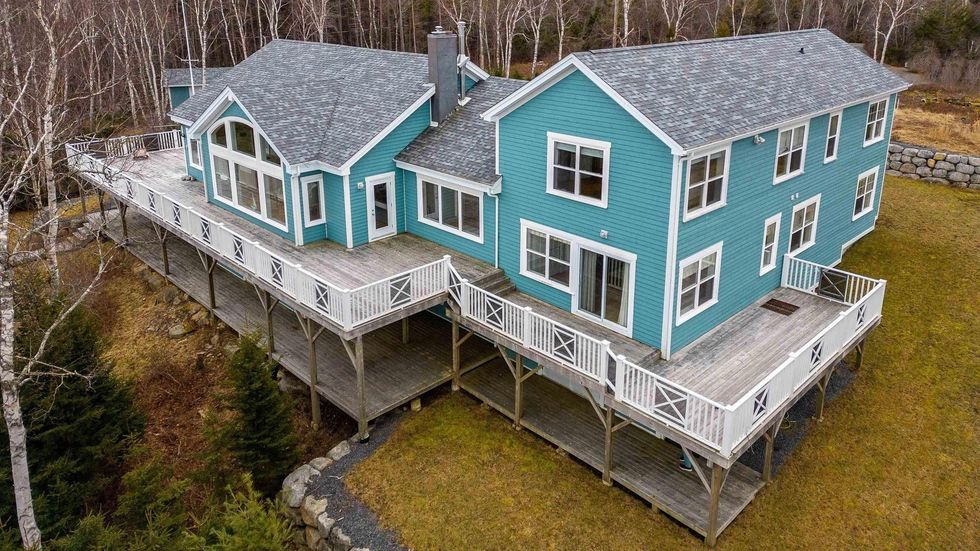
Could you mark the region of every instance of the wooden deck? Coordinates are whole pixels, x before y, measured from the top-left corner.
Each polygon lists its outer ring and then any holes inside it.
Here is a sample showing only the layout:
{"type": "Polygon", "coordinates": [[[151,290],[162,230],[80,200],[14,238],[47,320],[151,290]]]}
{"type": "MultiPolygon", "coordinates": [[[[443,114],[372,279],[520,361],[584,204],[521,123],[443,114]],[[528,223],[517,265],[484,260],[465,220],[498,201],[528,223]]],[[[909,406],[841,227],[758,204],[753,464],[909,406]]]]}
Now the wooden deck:
{"type": "MultiPolygon", "coordinates": [[[[696,473],[680,471],[677,466],[682,453],[678,446],[654,436],[637,426],[629,425],[616,432],[613,437],[612,479],[699,534],[707,535],[710,495],[696,473]]],[[[523,383],[523,411],[521,425],[597,470],[602,471],[604,460],[604,427],[597,414],[587,399],[542,376],[534,375],[523,383]]],[[[515,383],[509,369],[499,360],[469,372],[461,377],[462,388],[510,418],[514,419],[515,383]]],[[[736,462],[731,468],[719,500],[718,533],[725,529],[751,501],[764,484],[756,471],[736,462]]],[[[703,459],[697,458],[703,471],[707,469],[703,459]]]]}
{"type": "Polygon", "coordinates": [[[755,303],[728,319],[692,345],[676,354],[668,362],[658,361],[640,364],[667,378],[723,405],[734,404],[785,361],[791,351],[798,350],[848,308],[844,304],[787,288],[778,288],[755,303]],[[798,310],[787,316],[765,309],[760,305],[771,299],[776,299],[799,306],[798,310]]]}
{"type": "Polygon", "coordinates": [[[447,255],[452,256],[453,265],[461,275],[475,282],[495,271],[493,266],[416,236],[404,233],[351,249],[331,241],[321,241],[299,247],[223,208],[207,202],[203,183],[198,181],[185,181],[180,178],[186,173],[182,149],[151,152],[149,159],[137,161],[126,158],[113,159],[110,165],[205,216],[226,225],[247,239],[258,242],[287,260],[301,265],[326,281],[341,288],[354,288],[374,282],[440,259],[447,255]]]}
{"type": "MultiPolygon", "coordinates": [[[[366,418],[371,420],[450,380],[452,363],[450,340],[451,325],[431,313],[421,312],[409,318],[410,341],[403,345],[400,323],[391,324],[364,335],[366,418]]],[[[354,367],[339,338],[330,332],[324,332],[317,341],[318,394],[356,420],[358,412],[354,367]]],[[[266,328],[265,312],[252,285],[225,269],[215,269],[216,315],[237,333],[266,328]]],[[[307,341],[292,311],[280,304],[274,311],[276,353],[272,355],[280,364],[308,385],[309,379],[307,341]]],[[[168,243],[171,282],[201,304],[208,304],[208,286],[206,272],[194,249],[182,240],[170,239],[168,243]]],[[[161,249],[148,220],[131,212],[127,217],[130,236],[127,250],[161,274],[163,269],[161,249]]],[[[481,341],[464,351],[463,362],[493,351],[488,343],[481,341]]],[[[118,218],[109,225],[109,233],[115,239],[121,239],[121,229],[118,218]]]]}

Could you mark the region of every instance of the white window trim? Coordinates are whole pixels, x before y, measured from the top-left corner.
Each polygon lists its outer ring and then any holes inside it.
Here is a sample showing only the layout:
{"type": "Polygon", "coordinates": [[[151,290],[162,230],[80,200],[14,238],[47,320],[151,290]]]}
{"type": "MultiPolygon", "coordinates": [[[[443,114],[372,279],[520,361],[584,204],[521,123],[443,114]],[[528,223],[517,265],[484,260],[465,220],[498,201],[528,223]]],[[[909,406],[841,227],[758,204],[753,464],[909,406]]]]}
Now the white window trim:
{"type": "Polygon", "coordinates": [[[790,231],[787,252],[788,256],[796,256],[813,246],[816,242],[816,238],[819,218],[821,194],[816,195],[798,204],[794,205],[790,219],[790,231]],[[792,245],[793,221],[797,212],[810,206],[812,204],[816,204],[812,229],[812,238],[810,242],[802,245],[799,249],[792,251],[790,249],[792,245]]]}
{"type": "Polygon", "coordinates": [[[188,165],[199,170],[203,170],[203,150],[201,140],[192,138],[188,140],[188,165]],[[195,143],[197,144],[199,163],[197,164],[194,163],[193,148],[195,143]]]}
{"type": "Polygon", "coordinates": [[[782,127],[777,130],[776,143],[776,148],[774,160],[773,176],[774,174],[773,186],[803,174],[805,169],[805,165],[808,146],[810,120],[806,120],[782,127]],[[804,127],[802,150],[801,151],[801,164],[799,170],[780,176],[777,175],[779,152],[779,135],[785,131],[790,131],[800,126],[804,127]]]}
{"type": "Polygon", "coordinates": [[[681,260],[678,265],[677,278],[676,301],[676,321],[675,325],[679,326],[689,320],[708,309],[719,302],[719,294],[721,274],[723,241],[721,241],[711,246],[681,260]],[[681,314],[681,298],[683,291],[683,271],[686,266],[700,260],[714,253],[717,253],[716,259],[713,295],[711,300],[699,306],[684,314],[681,314]]]}
{"type": "Polygon", "coordinates": [[[300,179],[303,210],[304,227],[308,228],[321,225],[326,222],[326,209],[324,187],[322,174],[321,175],[307,176],[300,179]],[[307,187],[310,183],[316,183],[318,188],[321,210],[321,214],[320,218],[313,220],[309,219],[309,209],[307,187]]]}
{"type": "Polygon", "coordinates": [[[778,251],[780,240],[781,213],[778,213],[764,220],[763,231],[762,247],[760,251],[760,276],[770,272],[775,269],[779,259],[778,251]],[[775,222],[775,230],[772,257],[769,266],[764,263],[766,243],[766,229],[775,222]]]}
{"type": "Polygon", "coordinates": [[[264,174],[279,180],[283,182],[283,199],[285,203],[287,191],[286,189],[287,181],[282,167],[261,160],[238,152],[229,147],[224,147],[210,142],[210,138],[214,129],[221,125],[225,125],[226,138],[230,146],[232,139],[231,135],[230,122],[234,121],[248,124],[253,130],[257,155],[261,152],[259,140],[260,133],[253,123],[239,117],[228,117],[220,120],[207,129],[206,135],[208,139],[212,195],[214,199],[238,211],[288,233],[289,211],[288,207],[284,208],[285,222],[280,222],[267,216],[266,194],[264,174]],[[256,212],[238,205],[237,188],[235,178],[234,163],[256,171],[257,174],[260,212],[256,212]],[[217,182],[214,158],[217,155],[229,162],[230,177],[232,178],[232,197],[230,201],[219,194],[217,188],[217,182]]]}
{"type": "Polygon", "coordinates": [[[602,208],[606,208],[608,204],[608,185],[610,166],[610,155],[611,143],[556,133],[548,132],[547,136],[548,140],[547,161],[546,193],[602,208]],[[555,142],[565,143],[579,147],[586,147],[603,151],[602,199],[598,200],[554,189],[554,150],[555,142]]]}
{"type": "Polygon", "coordinates": [[[867,116],[869,115],[872,105],[879,103],[884,102],[883,116],[882,121],[882,131],[880,136],[872,138],[871,140],[866,140],[862,143],[864,148],[884,140],[887,131],[886,127],[887,125],[889,102],[890,104],[890,97],[886,96],[885,98],[874,100],[868,102],[868,108],[865,115],[864,135],[866,135],[867,127],[869,124],[867,116]]]}
{"type": "MultiPolygon", "coordinates": [[[[879,173],[879,166],[876,166],[858,175],[856,186],[867,176],[874,174],[874,184],[869,194],[869,198],[865,207],[861,212],[855,214],[852,207],[852,221],[855,221],[873,211],[875,199],[876,199],[879,173]]],[[[857,193],[858,189],[856,187],[854,201],[852,204],[856,202],[858,196],[857,193]]]]}
{"type": "Polygon", "coordinates": [[[636,292],[636,275],[637,255],[632,253],[527,220],[521,219],[520,251],[521,255],[520,270],[521,275],[568,293],[571,297],[571,312],[591,322],[608,328],[625,336],[632,337],[634,309],[636,292]],[[597,317],[590,313],[579,309],[578,295],[580,271],[580,253],[582,248],[619,260],[629,265],[629,302],[625,327],[597,317]],[[569,283],[567,287],[547,279],[526,269],[526,233],[528,229],[547,234],[570,242],[570,266],[569,283]]]}
{"type": "Polygon", "coordinates": [[[683,221],[686,222],[719,209],[727,205],[727,191],[729,179],[729,172],[731,156],[731,144],[729,143],[722,147],[696,152],[688,156],[684,188],[683,205],[683,221]],[[690,190],[690,178],[692,161],[703,156],[710,157],[711,155],[721,151],[725,151],[724,173],[722,183],[721,198],[719,202],[693,211],[688,211],[688,194],[690,190]]]}
{"type": "Polygon", "coordinates": [[[824,164],[829,163],[837,159],[840,147],[841,130],[843,122],[843,111],[837,111],[835,112],[831,112],[828,116],[828,126],[826,139],[824,143],[824,164]],[[830,141],[831,137],[835,137],[835,146],[833,155],[829,156],[826,156],[826,144],[830,141]],[[838,117],[837,131],[835,136],[830,134],[830,122],[834,115],[838,117]]]}
{"type": "MultiPolygon", "coordinates": [[[[458,185],[439,178],[416,174],[417,208],[417,218],[418,222],[467,239],[480,244],[484,244],[484,193],[471,187],[458,185]],[[428,219],[424,216],[424,181],[434,184],[438,187],[445,187],[455,190],[457,194],[462,193],[478,197],[479,201],[479,235],[477,236],[428,219]]],[[[441,215],[442,194],[437,192],[438,211],[441,215]]],[[[462,221],[461,198],[459,216],[462,221]]]]}

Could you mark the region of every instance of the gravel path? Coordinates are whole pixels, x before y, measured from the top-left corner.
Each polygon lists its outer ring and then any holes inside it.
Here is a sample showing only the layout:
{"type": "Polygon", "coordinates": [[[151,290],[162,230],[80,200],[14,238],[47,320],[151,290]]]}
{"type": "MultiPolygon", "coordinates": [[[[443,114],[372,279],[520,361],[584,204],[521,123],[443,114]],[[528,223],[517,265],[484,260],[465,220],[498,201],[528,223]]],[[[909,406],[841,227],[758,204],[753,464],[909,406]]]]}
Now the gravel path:
{"type": "Polygon", "coordinates": [[[399,545],[397,535],[379,526],[377,515],[348,491],[343,481],[344,476],[357,464],[371,454],[388,439],[404,417],[404,411],[396,410],[377,420],[371,432],[369,442],[359,443],[354,439],[351,445],[351,452],[327,468],[318,479],[313,479],[308,488],[309,493],[318,497],[326,497],[328,501],[327,512],[350,538],[355,548],[368,548],[372,551],[402,550],[406,548],[399,545]]]}

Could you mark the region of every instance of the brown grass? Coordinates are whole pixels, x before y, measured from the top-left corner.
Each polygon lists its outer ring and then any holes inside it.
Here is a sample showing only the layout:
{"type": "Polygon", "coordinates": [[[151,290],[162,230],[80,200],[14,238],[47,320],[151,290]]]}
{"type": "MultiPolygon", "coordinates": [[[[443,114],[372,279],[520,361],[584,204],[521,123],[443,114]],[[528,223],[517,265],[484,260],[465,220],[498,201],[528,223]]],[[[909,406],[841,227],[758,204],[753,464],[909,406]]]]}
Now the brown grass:
{"type": "Polygon", "coordinates": [[[896,111],[892,139],[897,141],[968,154],[980,155],[980,97],[955,94],[935,88],[916,88],[903,94],[896,111]]]}
{"type": "MultiPolygon", "coordinates": [[[[883,209],[877,230],[857,244],[846,256],[843,268],[889,280],[883,322],[869,340],[868,357],[853,383],[828,407],[825,421],[814,425],[777,477],[721,537],[721,549],[980,549],[980,533],[976,530],[980,498],[976,460],[978,415],[980,336],[976,329],[980,315],[980,193],[889,177],[883,193],[883,209]]],[[[514,432],[503,417],[484,410],[462,397],[451,397],[409,417],[380,449],[348,475],[347,486],[379,514],[382,524],[398,532],[404,544],[413,549],[648,549],[703,548],[701,541],[619,489],[603,487],[597,475],[528,434],[514,432]]]]}

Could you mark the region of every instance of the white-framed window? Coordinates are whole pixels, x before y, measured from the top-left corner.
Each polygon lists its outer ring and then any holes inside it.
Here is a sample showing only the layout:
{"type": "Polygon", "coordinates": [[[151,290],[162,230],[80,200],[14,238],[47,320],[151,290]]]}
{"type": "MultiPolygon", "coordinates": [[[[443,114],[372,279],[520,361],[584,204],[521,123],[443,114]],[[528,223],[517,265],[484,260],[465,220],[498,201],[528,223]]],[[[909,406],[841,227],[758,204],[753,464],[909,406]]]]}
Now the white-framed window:
{"type": "Polygon", "coordinates": [[[827,140],[825,145],[824,158],[825,163],[831,162],[837,158],[841,130],[842,116],[842,112],[830,113],[828,120],[828,125],[827,140]]]}
{"type": "Polygon", "coordinates": [[[636,255],[526,220],[522,220],[521,275],[540,281],[571,294],[571,309],[574,314],[628,336],[632,335],[633,290],[635,286],[636,255]]]}
{"type": "Polygon", "coordinates": [[[778,246],[781,217],[781,213],[778,213],[764,220],[764,228],[760,267],[760,276],[769,272],[775,268],[777,263],[778,246]]]}
{"type": "Polygon", "coordinates": [[[710,152],[693,157],[688,164],[686,196],[684,219],[686,221],[721,207],[725,205],[727,192],[728,171],[730,154],[730,146],[723,149],[710,152]]]}
{"type": "Polygon", "coordinates": [[[806,141],[808,130],[808,122],[794,127],[782,129],[778,133],[774,183],[779,183],[802,173],[804,168],[806,141]]]}
{"type": "Polygon", "coordinates": [[[200,169],[202,168],[201,151],[200,139],[190,139],[188,142],[190,166],[200,169]]]}
{"type": "Polygon", "coordinates": [[[888,103],[888,97],[881,100],[869,103],[867,120],[864,141],[864,146],[868,146],[881,140],[884,138],[884,129],[888,103]]]}
{"type": "Polygon", "coordinates": [[[789,254],[795,254],[801,252],[814,244],[819,210],[820,196],[819,194],[807,200],[794,206],[791,221],[791,230],[789,248],[789,254]]]}
{"type": "Polygon", "coordinates": [[[608,201],[608,184],[610,143],[549,132],[547,161],[548,165],[547,184],[546,192],[605,208],[608,201]]]}
{"type": "Polygon", "coordinates": [[[873,210],[879,167],[875,167],[858,175],[855,200],[852,220],[856,220],[873,210]]]}
{"type": "Polygon", "coordinates": [[[217,122],[209,131],[213,191],[216,199],[240,210],[247,212],[280,229],[287,230],[286,221],[285,188],[280,157],[260,133],[245,120],[231,117],[217,122]]]}
{"type": "Polygon", "coordinates": [[[418,202],[418,221],[483,244],[483,193],[427,176],[418,175],[417,180],[418,202]]]}
{"type": "Polygon", "coordinates": [[[717,303],[720,278],[720,269],[723,241],[714,245],[680,261],[679,265],[680,281],[678,289],[677,325],[681,324],[717,303]]]}
{"type": "Polygon", "coordinates": [[[304,177],[301,179],[302,185],[304,205],[304,223],[307,228],[316,225],[325,223],[325,201],[322,175],[304,177]]]}

